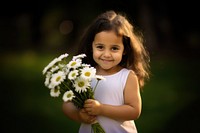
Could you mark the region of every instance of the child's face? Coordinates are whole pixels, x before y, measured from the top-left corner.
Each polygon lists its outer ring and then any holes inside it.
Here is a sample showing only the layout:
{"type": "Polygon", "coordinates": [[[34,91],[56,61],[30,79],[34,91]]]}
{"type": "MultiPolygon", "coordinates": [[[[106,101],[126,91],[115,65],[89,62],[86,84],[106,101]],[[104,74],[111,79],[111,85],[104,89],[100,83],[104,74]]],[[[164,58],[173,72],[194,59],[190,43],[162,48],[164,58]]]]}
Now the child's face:
{"type": "Polygon", "coordinates": [[[110,69],[114,70],[117,69],[118,64],[121,62],[123,53],[124,51],[124,47],[122,41],[122,36],[117,36],[114,31],[103,31],[97,34],[96,34],[92,45],[93,53],[93,58],[96,63],[97,63],[99,67],[105,70],[110,70],[110,69]]]}

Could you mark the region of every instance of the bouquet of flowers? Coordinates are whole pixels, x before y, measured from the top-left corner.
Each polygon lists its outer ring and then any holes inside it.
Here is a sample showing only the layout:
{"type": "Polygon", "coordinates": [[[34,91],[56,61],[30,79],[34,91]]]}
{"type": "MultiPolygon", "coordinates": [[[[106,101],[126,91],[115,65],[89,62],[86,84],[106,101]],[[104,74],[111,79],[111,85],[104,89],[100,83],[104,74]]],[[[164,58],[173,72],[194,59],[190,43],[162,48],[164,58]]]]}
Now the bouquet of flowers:
{"type": "MultiPolygon", "coordinates": [[[[72,57],[72,58],[69,62],[67,59],[68,55],[67,53],[61,55],[53,60],[44,68],[42,72],[45,76],[46,78],[44,83],[46,87],[50,89],[50,95],[53,97],[58,97],[62,95],[63,102],[72,101],[76,107],[80,109],[83,108],[84,102],[87,99],[94,99],[94,92],[97,86],[98,82],[102,79],[104,79],[102,76],[96,75],[96,69],[88,64],[86,64],[82,63],[82,58],[83,58],[87,55],[83,54],[77,55],[72,57]],[[97,80],[96,86],[93,89],[91,86],[91,82],[92,78],[96,78],[97,80]]],[[[106,133],[98,122],[91,124],[94,133],[106,133]]]]}

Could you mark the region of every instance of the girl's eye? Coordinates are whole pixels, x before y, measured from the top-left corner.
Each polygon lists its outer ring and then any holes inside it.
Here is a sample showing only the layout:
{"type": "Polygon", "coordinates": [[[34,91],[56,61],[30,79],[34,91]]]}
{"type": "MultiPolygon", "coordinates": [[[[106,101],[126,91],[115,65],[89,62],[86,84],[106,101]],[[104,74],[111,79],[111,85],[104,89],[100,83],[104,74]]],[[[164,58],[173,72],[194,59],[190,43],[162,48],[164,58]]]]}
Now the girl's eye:
{"type": "Polygon", "coordinates": [[[98,45],[100,46],[96,46],[96,48],[101,50],[102,48],[103,50],[103,46],[102,46],[98,45]]]}
{"type": "Polygon", "coordinates": [[[117,47],[113,47],[112,50],[115,51],[120,49],[117,47]]]}

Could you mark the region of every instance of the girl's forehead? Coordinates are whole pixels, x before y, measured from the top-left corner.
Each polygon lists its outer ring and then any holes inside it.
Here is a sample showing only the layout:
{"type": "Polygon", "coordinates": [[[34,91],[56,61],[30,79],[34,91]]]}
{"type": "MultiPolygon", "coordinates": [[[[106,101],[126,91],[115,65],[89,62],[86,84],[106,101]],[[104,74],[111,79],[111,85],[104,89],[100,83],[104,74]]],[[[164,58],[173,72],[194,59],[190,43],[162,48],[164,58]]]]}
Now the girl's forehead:
{"type": "Polygon", "coordinates": [[[110,42],[115,43],[113,42],[122,43],[122,36],[117,35],[114,31],[104,31],[97,33],[94,38],[94,42],[110,42]]]}

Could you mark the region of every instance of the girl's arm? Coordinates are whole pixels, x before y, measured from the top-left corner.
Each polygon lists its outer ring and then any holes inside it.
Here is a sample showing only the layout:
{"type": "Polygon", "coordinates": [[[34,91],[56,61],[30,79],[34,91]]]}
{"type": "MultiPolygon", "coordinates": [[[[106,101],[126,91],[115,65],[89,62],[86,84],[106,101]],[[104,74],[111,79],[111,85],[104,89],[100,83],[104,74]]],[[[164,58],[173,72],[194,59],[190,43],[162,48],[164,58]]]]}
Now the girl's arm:
{"type": "Polygon", "coordinates": [[[139,86],[137,77],[133,71],[132,70],[129,74],[124,91],[124,105],[116,106],[109,105],[105,104],[101,104],[101,103],[95,100],[90,99],[86,101],[84,106],[86,111],[91,115],[100,115],[108,117],[113,119],[120,120],[133,120],[137,119],[140,115],[141,111],[141,98],[139,86]]]}
{"type": "Polygon", "coordinates": [[[96,120],[96,116],[89,115],[85,110],[86,109],[80,109],[80,110],[76,108],[72,102],[64,102],[63,105],[63,111],[66,116],[72,120],[76,121],[81,123],[81,122],[90,124],[94,122],[96,120]]]}

